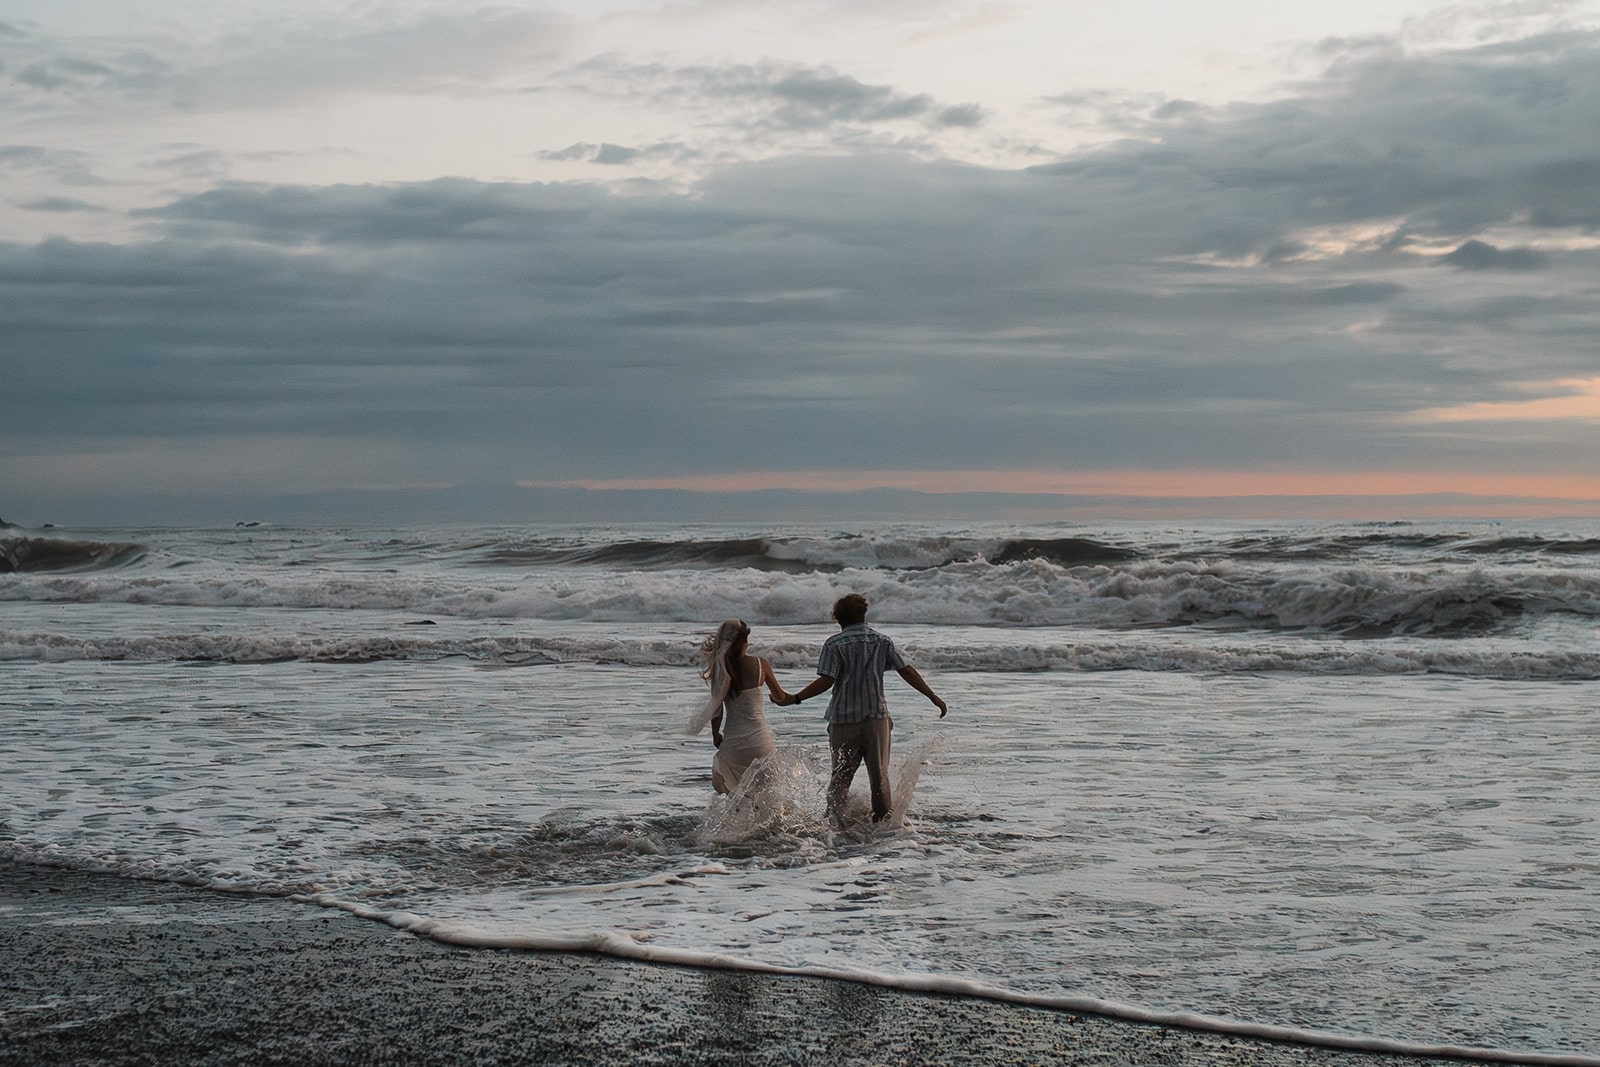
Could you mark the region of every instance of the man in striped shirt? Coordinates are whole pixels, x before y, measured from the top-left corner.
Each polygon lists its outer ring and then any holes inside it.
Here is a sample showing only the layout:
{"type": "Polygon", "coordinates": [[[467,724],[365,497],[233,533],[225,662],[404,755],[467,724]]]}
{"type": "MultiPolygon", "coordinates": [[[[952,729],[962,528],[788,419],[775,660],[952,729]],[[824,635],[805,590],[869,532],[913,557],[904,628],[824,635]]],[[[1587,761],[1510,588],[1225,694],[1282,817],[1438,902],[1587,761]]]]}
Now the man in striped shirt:
{"type": "Polygon", "coordinates": [[[840,816],[857,768],[865,761],[870,785],[873,821],[880,821],[890,813],[892,800],[888,768],[891,726],[882,677],[891,668],[936,706],[942,719],[949,709],[913,666],[909,665],[889,638],[866,626],[867,600],[855,592],[839,599],[833,607],[833,618],[842,629],[825,642],[818,661],[818,677],[784,703],[796,706],[811,696],[832,690],[825,717],[832,754],[832,771],[827,801],[828,811],[837,820],[840,816]]]}

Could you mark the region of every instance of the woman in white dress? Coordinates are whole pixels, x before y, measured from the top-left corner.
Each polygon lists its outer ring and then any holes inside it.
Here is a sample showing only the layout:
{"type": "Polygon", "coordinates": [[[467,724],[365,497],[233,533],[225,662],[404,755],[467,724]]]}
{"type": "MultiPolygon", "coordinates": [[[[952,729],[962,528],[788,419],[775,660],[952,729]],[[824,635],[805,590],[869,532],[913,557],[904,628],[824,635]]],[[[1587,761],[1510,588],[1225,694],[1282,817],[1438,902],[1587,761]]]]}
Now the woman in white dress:
{"type": "Polygon", "coordinates": [[[713,762],[713,785],[717,793],[730,793],[751,764],[775,751],[773,734],[763,715],[763,684],[770,691],[775,703],[781,704],[788,698],[767,660],[747,653],[750,628],[742,620],[732,619],[723,622],[718,631],[700,646],[705,662],[701,673],[712,695],[692,724],[692,733],[698,733],[709,721],[716,750],[713,762]]]}

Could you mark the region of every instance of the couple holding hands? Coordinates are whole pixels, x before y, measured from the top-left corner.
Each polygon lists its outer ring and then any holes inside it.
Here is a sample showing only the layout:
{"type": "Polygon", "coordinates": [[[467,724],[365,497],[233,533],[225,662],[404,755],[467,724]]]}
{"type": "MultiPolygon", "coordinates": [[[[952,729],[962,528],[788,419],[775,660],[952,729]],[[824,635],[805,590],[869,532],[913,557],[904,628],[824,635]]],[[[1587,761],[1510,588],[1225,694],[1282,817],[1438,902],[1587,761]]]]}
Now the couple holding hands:
{"type": "Polygon", "coordinates": [[[839,819],[856,771],[865,761],[870,785],[873,822],[886,818],[892,806],[888,764],[892,724],[881,679],[890,668],[937,707],[942,719],[948,708],[888,637],[866,626],[867,600],[853,592],[836,601],[831,615],[841,630],[824,643],[817,666],[817,678],[793,695],[784,691],[767,660],[747,653],[750,629],[742,620],[729,619],[701,647],[706,660],[702,673],[712,693],[693,725],[695,734],[709,721],[717,749],[713,764],[713,785],[718,793],[731,792],[751,763],[774,752],[774,740],[762,710],[763,685],[770,691],[775,705],[792,706],[825,692],[831,693],[825,717],[832,758],[826,809],[834,819],[839,819]]]}

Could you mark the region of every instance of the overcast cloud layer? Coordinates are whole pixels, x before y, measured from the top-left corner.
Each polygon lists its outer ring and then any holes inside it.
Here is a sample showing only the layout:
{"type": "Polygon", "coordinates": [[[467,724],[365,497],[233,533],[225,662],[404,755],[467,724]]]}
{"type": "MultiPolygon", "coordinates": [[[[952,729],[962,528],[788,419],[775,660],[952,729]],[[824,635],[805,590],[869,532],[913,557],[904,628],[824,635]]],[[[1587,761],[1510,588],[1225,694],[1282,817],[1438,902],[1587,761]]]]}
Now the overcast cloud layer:
{"type": "Polygon", "coordinates": [[[387,29],[305,23],[274,40],[97,33],[35,21],[0,22],[0,180],[12,239],[0,245],[0,515],[19,521],[119,521],[112,505],[142,494],[236,501],[241,495],[466,483],[840,485],[887,483],[957,489],[1017,487],[997,474],[939,479],[941,472],[1036,472],[1033,486],[1066,490],[1150,471],[1205,494],[1221,474],[1288,474],[1317,494],[1346,474],[1395,476],[1411,489],[1600,499],[1600,33],[1586,5],[1550,4],[1536,23],[1479,23],[1479,40],[1421,49],[1394,33],[1302,42],[1303,76],[1248,98],[1202,100],[1062,80],[1019,110],[1001,64],[993,96],[759,51],[723,59],[603,47],[602,30],[553,8],[446,15],[413,5],[387,29]],[[344,150],[318,109],[415,124],[413,154],[344,150]],[[447,114],[523,115],[500,164],[466,131],[456,153],[447,114]]]}

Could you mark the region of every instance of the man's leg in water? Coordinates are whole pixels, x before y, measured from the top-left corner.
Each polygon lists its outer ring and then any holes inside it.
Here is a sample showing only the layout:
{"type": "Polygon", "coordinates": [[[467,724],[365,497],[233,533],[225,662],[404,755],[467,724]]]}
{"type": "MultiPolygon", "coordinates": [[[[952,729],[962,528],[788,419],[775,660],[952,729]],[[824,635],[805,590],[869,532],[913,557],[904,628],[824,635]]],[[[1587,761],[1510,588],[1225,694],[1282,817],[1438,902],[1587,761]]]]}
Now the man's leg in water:
{"type": "Polygon", "coordinates": [[[875,822],[887,817],[892,807],[891,784],[889,772],[889,757],[891,741],[892,721],[887,715],[880,718],[870,719],[861,724],[864,728],[861,743],[861,757],[866,764],[872,800],[872,817],[875,822]]]}
{"type": "Polygon", "coordinates": [[[836,821],[841,817],[854,776],[863,759],[861,739],[864,723],[829,723],[828,730],[832,761],[832,767],[827,797],[827,814],[836,821]]]}

